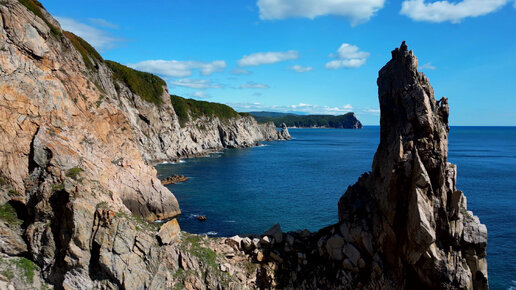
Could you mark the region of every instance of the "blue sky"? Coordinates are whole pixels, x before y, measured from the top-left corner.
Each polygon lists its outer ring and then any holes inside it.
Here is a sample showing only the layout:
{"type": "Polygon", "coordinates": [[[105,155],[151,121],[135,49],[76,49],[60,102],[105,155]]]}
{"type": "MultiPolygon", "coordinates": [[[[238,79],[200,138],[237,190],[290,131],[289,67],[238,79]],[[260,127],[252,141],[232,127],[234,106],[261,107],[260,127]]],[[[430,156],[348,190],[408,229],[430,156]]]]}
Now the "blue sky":
{"type": "Polygon", "coordinates": [[[390,58],[390,51],[405,39],[418,58],[420,69],[429,77],[437,98],[448,96],[451,107],[450,124],[455,125],[516,125],[516,0],[479,0],[445,1],[412,0],[400,1],[376,0],[230,0],[119,1],[79,0],[70,1],[42,0],[46,9],[59,20],[63,28],[79,34],[97,48],[104,58],[157,74],[168,82],[170,93],[192,98],[225,103],[240,111],[264,110],[340,114],[353,110],[365,124],[378,125],[379,119],[376,78],[379,70],[390,58]]]}

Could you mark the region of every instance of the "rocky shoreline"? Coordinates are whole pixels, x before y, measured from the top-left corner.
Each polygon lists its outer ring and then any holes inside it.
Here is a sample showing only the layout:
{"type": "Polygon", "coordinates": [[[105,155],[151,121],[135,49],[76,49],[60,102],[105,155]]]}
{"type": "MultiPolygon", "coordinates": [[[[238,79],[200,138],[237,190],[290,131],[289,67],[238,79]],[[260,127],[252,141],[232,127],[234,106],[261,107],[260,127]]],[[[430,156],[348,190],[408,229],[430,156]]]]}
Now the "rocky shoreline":
{"type": "Polygon", "coordinates": [[[466,198],[456,187],[457,168],[447,162],[448,106],[446,98],[436,102],[429,81],[417,69],[417,59],[404,43],[392,52],[392,59],[380,72],[378,80],[381,115],[381,141],[374,159],[372,172],[364,174],[340,199],[338,223],[314,233],[303,231],[284,234],[278,224],[260,237],[209,238],[181,232],[176,218],[181,212],[175,196],[160,182],[151,164],[228,148],[249,147],[261,140],[285,140],[290,138],[286,126],[279,132],[272,123],[262,125],[250,116],[236,116],[229,119],[202,116],[180,125],[163,79],[103,59],[92,47],[79,37],[61,29],[58,22],[36,1],[5,0],[0,2],[0,231],[0,289],[162,289],[166,288],[209,289],[301,288],[370,289],[458,288],[465,289],[487,289],[486,228],[467,208],[466,198]],[[149,91],[133,86],[121,73],[140,80],[153,79],[149,91]],[[167,220],[161,226],[154,220],[167,220]]]}

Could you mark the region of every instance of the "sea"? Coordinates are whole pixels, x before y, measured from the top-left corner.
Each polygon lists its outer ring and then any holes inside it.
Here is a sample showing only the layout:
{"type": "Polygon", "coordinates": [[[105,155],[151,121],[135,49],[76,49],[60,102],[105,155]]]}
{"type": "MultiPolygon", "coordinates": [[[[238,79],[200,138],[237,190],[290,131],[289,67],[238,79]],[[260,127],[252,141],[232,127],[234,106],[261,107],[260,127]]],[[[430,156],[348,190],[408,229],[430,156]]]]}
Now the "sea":
{"type": "MultiPolygon", "coordinates": [[[[353,184],[363,172],[370,171],[373,157],[379,143],[380,128],[376,126],[367,126],[360,130],[332,129],[289,129],[294,140],[288,141],[264,142],[261,146],[243,149],[228,149],[201,157],[183,160],[177,163],[156,164],[159,178],[180,173],[190,179],[183,183],[168,186],[178,199],[182,212],[178,220],[183,231],[214,236],[232,236],[238,234],[262,233],[278,222],[285,232],[304,228],[313,231],[338,222],[337,202],[349,185],[353,184]],[[196,220],[199,215],[207,216],[207,220],[203,222],[196,220]]],[[[449,161],[458,165],[457,188],[465,193],[468,203],[468,209],[473,211],[488,228],[487,257],[490,289],[516,289],[516,127],[451,127],[449,136],[449,161]]]]}

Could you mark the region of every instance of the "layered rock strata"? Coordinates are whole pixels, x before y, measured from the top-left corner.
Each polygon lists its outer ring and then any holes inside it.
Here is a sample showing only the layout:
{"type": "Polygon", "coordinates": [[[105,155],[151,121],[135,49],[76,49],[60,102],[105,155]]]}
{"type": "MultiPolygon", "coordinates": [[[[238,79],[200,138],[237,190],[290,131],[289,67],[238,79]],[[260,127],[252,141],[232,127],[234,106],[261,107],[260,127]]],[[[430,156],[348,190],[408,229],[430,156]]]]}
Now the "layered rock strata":
{"type": "MultiPolygon", "coordinates": [[[[21,289],[33,287],[40,289],[41,283],[50,283],[57,288],[77,289],[150,287],[161,262],[162,244],[149,221],[175,218],[180,212],[176,197],[156,178],[156,170],[150,165],[154,162],[175,159],[191,154],[186,136],[191,134],[180,126],[165,85],[161,89],[161,93],[151,102],[136,94],[127,83],[114,77],[115,72],[87,43],[70,33],[64,31],[36,0],[7,0],[0,2],[0,231],[0,257],[3,265],[0,280],[21,289]],[[40,273],[44,282],[32,277],[25,279],[8,274],[30,268],[29,273],[40,273]],[[153,254],[148,253],[155,245],[153,254]],[[23,285],[32,281],[37,284],[23,285]]],[[[264,139],[277,140],[280,132],[267,126],[253,127],[252,119],[236,118],[220,129],[216,129],[218,136],[226,136],[220,148],[238,146],[264,139]],[[252,131],[248,140],[234,134],[246,134],[246,130],[252,131]],[[248,125],[242,129],[239,124],[235,130],[230,124],[239,122],[248,125]]],[[[173,256],[162,267],[173,270],[176,261],[173,256]]],[[[193,153],[211,150],[202,146],[193,153]]],[[[169,227],[178,236],[178,227],[169,227]]]]}

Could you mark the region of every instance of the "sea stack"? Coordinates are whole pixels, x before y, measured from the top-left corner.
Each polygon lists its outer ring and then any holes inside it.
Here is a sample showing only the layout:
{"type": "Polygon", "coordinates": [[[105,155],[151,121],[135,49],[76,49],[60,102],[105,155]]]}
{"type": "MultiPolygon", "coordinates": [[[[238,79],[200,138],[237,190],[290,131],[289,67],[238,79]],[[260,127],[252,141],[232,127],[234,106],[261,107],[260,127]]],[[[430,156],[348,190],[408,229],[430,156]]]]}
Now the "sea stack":
{"type": "Polygon", "coordinates": [[[280,138],[281,138],[285,140],[290,140],[291,138],[291,137],[289,133],[287,125],[284,123],[281,124],[280,138]]]}
{"type": "Polygon", "coordinates": [[[433,90],[424,74],[417,71],[417,59],[404,42],[392,52],[392,59],[380,70],[378,81],[381,116],[380,143],[374,158],[371,172],[363,174],[355,184],[349,187],[338,203],[339,222],[313,233],[306,231],[284,233],[280,242],[267,231],[264,235],[270,240],[261,246],[259,254],[251,247],[245,251],[262,264],[262,275],[259,281],[262,287],[297,289],[488,289],[486,256],[487,230],[467,207],[465,195],[456,188],[457,167],[447,162],[448,140],[448,118],[449,110],[447,99],[435,100],[433,90]]]}
{"type": "Polygon", "coordinates": [[[488,289],[486,254],[487,229],[472,212],[467,211],[466,199],[462,192],[456,189],[457,166],[447,162],[448,144],[448,121],[449,109],[447,99],[435,100],[433,89],[424,74],[417,71],[417,59],[404,42],[392,52],[392,59],[379,71],[378,84],[381,120],[380,144],[374,158],[371,173],[364,174],[355,185],[351,186],[339,201],[339,221],[344,224],[365,221],[375,240],[377,254],[384,264],[384,268],[395,288],[405,288],[414,289],[418,287],[439,288],[488,289]]]}

